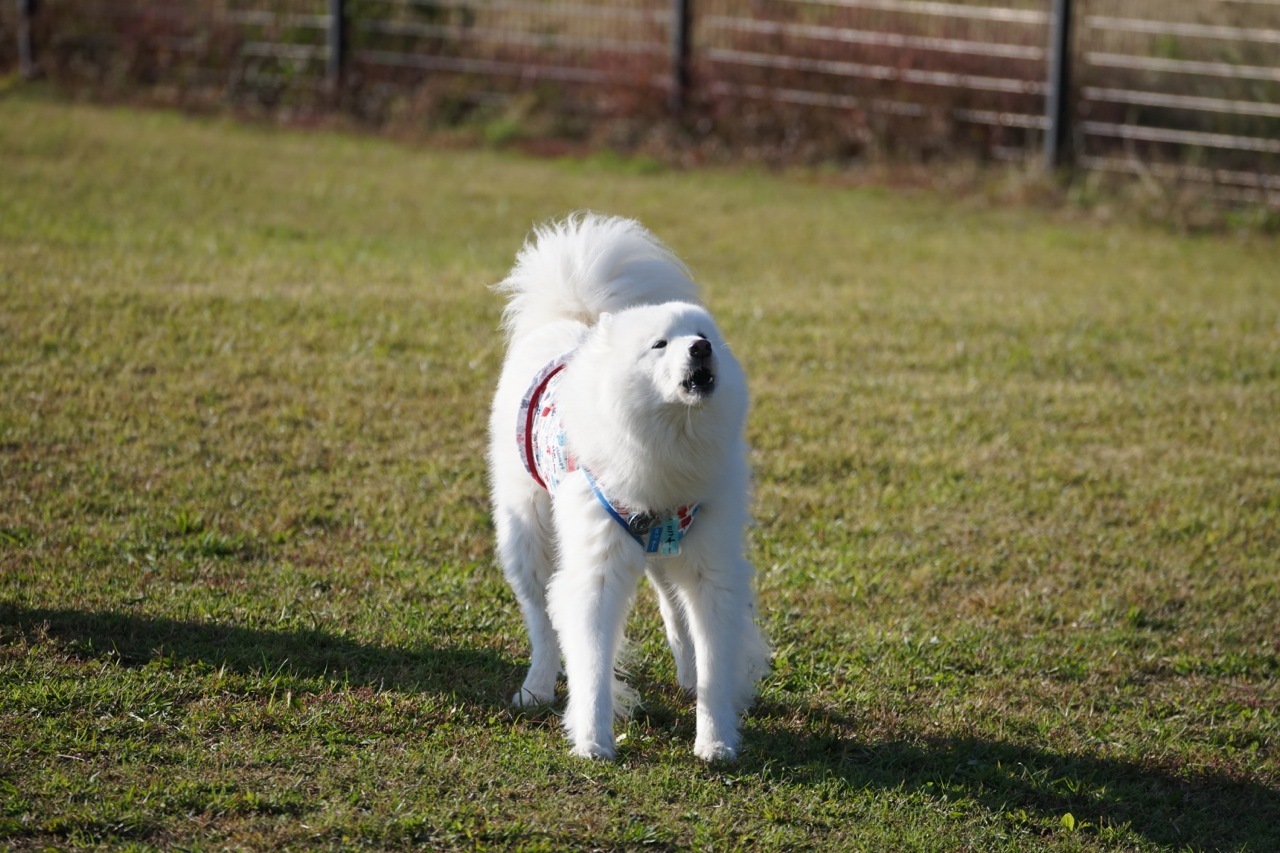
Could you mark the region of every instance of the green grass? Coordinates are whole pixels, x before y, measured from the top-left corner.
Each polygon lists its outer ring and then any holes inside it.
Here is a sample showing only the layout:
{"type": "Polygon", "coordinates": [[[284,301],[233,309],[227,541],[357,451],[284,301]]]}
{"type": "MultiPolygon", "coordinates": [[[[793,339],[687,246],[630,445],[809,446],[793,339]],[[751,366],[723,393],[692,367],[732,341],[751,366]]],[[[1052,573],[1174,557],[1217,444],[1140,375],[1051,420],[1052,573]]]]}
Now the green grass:
{"type": "Polygon", "coordinates": [[[1133,226],[1065,223],[1045,213],[743,173],[632,170],[604,159],[564,163],[483,151],[416,150],[373,140],[62,104],[14,93],[0,100],[0,846],[718,849],[1280,849],[1280,254],[1274,241],[1183,237],[1133,226]],[[766,628],[778,651],[735,766],[707,767],[692,758],[693,710],[676,689],[651,597],[642,597],[632,624],[632,678],[645,700],[612,765],[572,760],[553,714],[518,715],[502,703],[518,685],[528,650],[516,609],[493,559],[484,483],[483,422],[501,352],[497,300],[484,287],[502,276],[531,223],[584,206],[640,217],[689,261],[751,378],[757,524],[750,535],[766,628]]]}

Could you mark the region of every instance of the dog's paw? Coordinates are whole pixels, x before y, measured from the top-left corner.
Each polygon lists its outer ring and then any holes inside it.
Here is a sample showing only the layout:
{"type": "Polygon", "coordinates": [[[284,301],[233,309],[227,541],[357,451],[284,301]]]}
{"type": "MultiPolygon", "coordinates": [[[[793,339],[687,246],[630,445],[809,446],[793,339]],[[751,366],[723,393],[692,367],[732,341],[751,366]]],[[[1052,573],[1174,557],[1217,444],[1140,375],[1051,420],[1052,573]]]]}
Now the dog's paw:
{"type": "Polygon", "coordinates": [[[578,757],[595,760],[613,760],[617,754],[613,744],[603,744],[596,742],[575,744],[571,750],[571,754],[578,757]]]}
{"type": "Polygon", "coordinates": [[[555,699],[554,692],[547,694],[523,688],[513,695],[511,699],[511,707],[524,709],[542,707],[552,704],[555,699]]]}
{"type": "Polygon", "coordinates": [[[694,752],[697,757],[708,762],[731,762],[737,759],[737,749],[721,741],[713,741],[711,742],[695,744],[694,752]]]}

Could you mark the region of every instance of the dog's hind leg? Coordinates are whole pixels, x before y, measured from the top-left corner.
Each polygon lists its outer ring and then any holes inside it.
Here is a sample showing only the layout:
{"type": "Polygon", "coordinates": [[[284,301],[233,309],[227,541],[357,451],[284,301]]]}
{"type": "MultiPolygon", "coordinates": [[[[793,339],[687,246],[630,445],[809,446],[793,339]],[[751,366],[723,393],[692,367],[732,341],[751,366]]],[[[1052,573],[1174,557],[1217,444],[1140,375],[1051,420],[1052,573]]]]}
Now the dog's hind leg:
{"type": "Polygon", "coordinates": [[[507,580],[516,595],[529,635],[531,646],[531,665],[521,688],[512,698],[513,706],[524,707],[548,704],[554,700],[556,681],[560,671],[561,654],[557,637],[548,614],[546,590],[554,569],[549,543],[552,535],[549,502],[538,495],[517,509],[504,508],[495,514],[498,553],[507,580]]]}
{"type": "Polygon", "coordinates": [[[697,686],[697,673],[694,644],[689,629],[684,606],[669,579],[665,568],[651,564],[646,571],[651,584],[656,592],[669,646],[674,657],[678,685],[689,694],[695,694],[697,686]]]}

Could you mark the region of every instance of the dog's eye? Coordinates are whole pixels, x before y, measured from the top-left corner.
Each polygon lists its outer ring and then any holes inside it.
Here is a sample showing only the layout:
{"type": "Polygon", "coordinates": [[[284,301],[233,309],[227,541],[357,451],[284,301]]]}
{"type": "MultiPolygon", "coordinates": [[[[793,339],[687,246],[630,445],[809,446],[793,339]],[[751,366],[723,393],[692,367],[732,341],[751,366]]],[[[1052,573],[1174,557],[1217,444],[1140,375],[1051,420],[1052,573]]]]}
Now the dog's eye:
{"type": "Polygon", "coordinates": [[[658,340],[652,345],[651,349],[661,349],[666,347],[668,342],[665,340],[658,340]]]}

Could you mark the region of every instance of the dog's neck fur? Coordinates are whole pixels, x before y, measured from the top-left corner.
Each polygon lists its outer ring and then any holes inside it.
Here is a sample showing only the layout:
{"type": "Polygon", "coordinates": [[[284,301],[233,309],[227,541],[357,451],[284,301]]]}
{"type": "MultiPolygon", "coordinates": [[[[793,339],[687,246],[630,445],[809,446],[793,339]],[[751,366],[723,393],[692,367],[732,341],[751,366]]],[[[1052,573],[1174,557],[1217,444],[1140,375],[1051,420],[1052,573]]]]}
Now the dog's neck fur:
{"type": "Polygon", "coordinates": [[[680,403],[663,403],[650,413],[654,416],[640,421],[625,416],[611,395],[611,389],[576,388],[577,393],[566,394],[561,404],[565,426],[577,461],[597,478],[613,500],[631,507],[660,512],[706,500],[716,484],[705,477],[705,471],[717,471],[723,466],[706,464],[708,457],[719,457],[737,447],[736,419],[716,410],[720,400],[710,399],[693,406],[680,403]],[[627,449],[619,453],[619,445],[627,449]]]}

